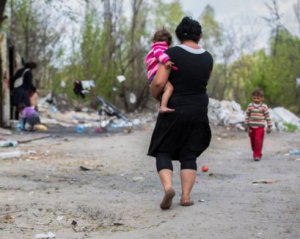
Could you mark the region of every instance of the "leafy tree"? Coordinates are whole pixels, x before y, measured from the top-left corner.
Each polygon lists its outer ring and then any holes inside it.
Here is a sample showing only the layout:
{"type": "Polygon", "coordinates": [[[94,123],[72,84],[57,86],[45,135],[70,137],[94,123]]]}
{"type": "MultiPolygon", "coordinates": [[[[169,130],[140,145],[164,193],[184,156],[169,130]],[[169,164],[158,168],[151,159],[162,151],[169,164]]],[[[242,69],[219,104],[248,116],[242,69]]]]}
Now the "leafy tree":
{"type": "Polygon", "coordinates": [[[38,63],[38,71],[36,75],[38,75],[42,86],[48,87],[52,84],[50,66],[53,61],[57,51],[59,50],[58,42],[61,38],[60,32],[63,28],[59,27],[55,27],[60,19],[53,19],[51,12],[46,12],[46,6],[42,3],[38,3],[34,1],[18,0],[10,0],[9,11],[10,14],[9,33],[10,44],[14,46],[16,50],[25,61],[34,61],[38,63]]]}
{"type": "Polygon", "coordinates": [[[182,6],[179,0],[175,0],[168,3],[163,2],[165,1],[159,0],[155,0],[152,4],[152,9],[156,9],[154,17],[154,29],[152,28],[151,32],[155,31],[163,27],[170,31],[173,35],[174,33],[176,28],[181,19],[183,18],[185,14],[182,8],[182,6]]]}
{"type": "MultiPolygon", "coordinates": [[[[299,66],[300,62],[300,39],[297,37],[290,34],[286,29],[283,29],[278,32],[278,35],[276,39],[271,39],[271,49],[274,49],[276,46],[276,55],[271,54],[270,63],[273,67],[275,79],[272,79],[276,82],[274,86],[278,86],[278,96],[273,99],[274,103],[280,103],[284,106],[289,107],[296,105],[297,96],[297,90],[299,90],[295,85],[295,80],[300,74],[299,66]]],[[[300,109],[296,109],[299,111],[300,109]]]]}
{"type": "Polygon", "coordinates": [[[217,53],[221,50],[223,35],[223,31],[222,27],[215,18],[215,12],[212,6],[207,5],[204,9],[200,17],[200,22],[202,26],[203,35],[200,42],[202,46],[212,54],[214,58],[214,63],[215,61],[213,72],[208,85],[208,92],[211,97],[218,99],[223,99],[225,95],[225,91],[227,87],[229,74],[228,68],[228,64],[229,64],[228,60],[231,56],[231,52],[229,48],[225,48],[223,56],[217,53]],[[224,64],[220,64],[222,60],[224,64]],[[217,60],[220,58],[221,60],[217,60]]]}
{"type": "Polygon", "coordinates": [[[146,78],[146,69],[143,62],[148,50],[150,50],[150,40],[154,31],[160,28],[165,27],[172,33],[179,21],[184,15],[179,1],[173,1],[168,3],[158,0],[154,1],[138,0],[130,0],[132,13],[127,27],[122,24],[122,28],[124,33],[121,39],[123,43],[119,51],[119,59],[125,59],[125,61],[120,61],[121,73],[125,73],[127,79],[123,86],[123,92],[122,92],[125,108],[129,111],[146,107],[149,97],[149,87],[146,78]],[[137,99],[135,104],[128,103],[128,93],[135,93],[137,99]],[[155,14],[151,15],[150,9],[156,9],[155,14]]]}
{"type": "Polygon", "coordinates": [[[250,81],[246,82],[245,89],[250,91],[257,87],[264,89],[266,101],[272,106],[278,106],[278,105],[286,107],[296,112],[300,112],[299,103],[299,87],[296,87],[295,79],[296,80],[300,73],[299,67],[300,61],[300,39],[297,37],[290,34],[286,29],[279,30],[279,31],[277,36],[273,36],[270,41],[270,55],[266,54],[266,52],[262,50],[252,55],[251,69],[249,76],[250,81]],[[276,51],[272,50],[276,47],[276,51]]]}
{"type": "Polygon", "coordinates": [[[200,17],[200,22],[202,26],[203,36],[202,40],[203,44],[203,47],[209,51],[215,56],[217,55],[218,47],[222,46],[223,38],[223,30],[221,25],[219,24],[215,18],[215,12],[212,6],[210,5],[206,5],[200,17]]]}

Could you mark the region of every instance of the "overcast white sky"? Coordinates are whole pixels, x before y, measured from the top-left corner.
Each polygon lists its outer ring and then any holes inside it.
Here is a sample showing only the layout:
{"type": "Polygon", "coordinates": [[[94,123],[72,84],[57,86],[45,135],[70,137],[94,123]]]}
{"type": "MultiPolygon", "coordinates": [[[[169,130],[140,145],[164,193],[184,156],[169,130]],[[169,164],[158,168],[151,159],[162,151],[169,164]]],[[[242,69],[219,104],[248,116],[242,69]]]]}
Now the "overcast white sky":
{"type": "MultiPolygon", "coordinates": [[[[240,33],[240,35],[249,33],[253,31],[254,34],[258,36],[256,42],[256,48],[266,47],[268,44],[268,39],[270,35],[270,29],[265,21],[261,17],[269,17],[270,13],[265,3],[272,5],[272,0],[180,0],[183,8],[186,14],[196,19],[198,19],[207,4],[209,4],[214,8],[216,20],[226,28],[231,28],[240,33]]],[[[300,35],[299,28],[294,13],[293,6],[298,0],[277,0],[279,7],[279,12],[281,13],[283,25],[289,29],[291,33],[300,35]]],[[[84,9],[83,4],[85,0],[65,0],[64,3],[66,3],[77,12],[83,13],[84,9]]],[[[129,0],[124,0],[125,7],[124,10],[129,9],[129,0]]],[[[101,0],[94,0],[92,4],[98,5],[101,0]]],[[[163,0],[169,2],[173,0],[163,0]]]]}
{"type": "MultiPolygon", "coordinates": [[[[232,18],[239,18],[244,16],[248,16],[252,18],[268,15],[268,10],[265,5],[265,3],[271,4],[273,2],[270,0],[251,0],[247,1],[243,0],[180,0],[181,3],[185,11],[191,13],[194,17],[198,17],[201,13],[206,5],[209,4],[215,9],[217,20],[225,21],[232,18]]],[[[298,1],[294,0],[278,0],[279,8],[280,12],[284,14],[290,14],[293,10],[292,11],[293,5],[298,1]]]]}
{"type": "MultiPolygon", "coordinates": [[[[267,3],[270,5],[272,4],[272,0],[179,0],[182,5],[185,12],[190,16],[194,18],[198,18],[201,14],[206,5],[210,4],[214,8],[217,20],[222,23],[229,23],[234,22],[238,24],[247,20],[257,20],[264,16],[269,16],[269,12],[265,4],[267,3]]],[[[277,0],[279,7],[279,11],[282,15],[282,19],[284,23],[290,27],[296,26],[296,22],[295,15],[293,10],[293,6],[298,0],[277,0]]],[[[71,8],[76,9],[76,12],[81,11],[83,12],[84,8],[83,6],[84,0],[64,0],[63,2],[71,7],[71,8]]],[[[98,3],[103,1],[101,0],[95,0],[91,2],[95,5],[103,5],[98,3]]],[[[128,6],[130,1],[128,0],[123,0],[123,3],[128,6]]],[[[173,0],[162,0],[166,2],[170,2],[173,0]]],[[[125,9],[129,7],[125,7],[125,9]]]]}
{"type": "MultiPolygon", "coordinates": [[[[254,28],[259,36],[258,41],[259,47],[264,47],[267,45],[267,41],[270,34],[270,29],[265,20],[261,17],[269,17],[270,13],[267,7],[266,8],[266,3],[272,6],[272,0],[199,0],[180,0],[183,7],[184,11],[194,18],[198,18],[207,4],[211,5],[214,8],[216,20],[226,27],[233,27],[237,29],[243,27],[249,30],[254,28]]],[[[281,13],[283,25],[287,27],[293,34],[300,34],[297,24],[293,8],[293,6],[298,0],[278,0],[279,12],[281,13]]]]}

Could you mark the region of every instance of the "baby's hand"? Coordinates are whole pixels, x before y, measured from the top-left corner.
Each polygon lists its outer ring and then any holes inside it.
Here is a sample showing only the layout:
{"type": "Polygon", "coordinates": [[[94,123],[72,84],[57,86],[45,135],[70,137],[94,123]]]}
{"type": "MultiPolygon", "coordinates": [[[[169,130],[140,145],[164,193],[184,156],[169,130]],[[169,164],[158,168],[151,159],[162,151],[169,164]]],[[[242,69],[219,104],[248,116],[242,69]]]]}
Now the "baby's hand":
{"type": "Polygon", "coordinates": [[[170,61],[168,61],[164,64],[167,69],[171,69],[174,63],[170,61]]]}
{"type": "Polygon", "coordinates": [[[268,127],[267,129],[267,133],[270,134],[272,130],[271,131],[271,127],[268,127]]]}

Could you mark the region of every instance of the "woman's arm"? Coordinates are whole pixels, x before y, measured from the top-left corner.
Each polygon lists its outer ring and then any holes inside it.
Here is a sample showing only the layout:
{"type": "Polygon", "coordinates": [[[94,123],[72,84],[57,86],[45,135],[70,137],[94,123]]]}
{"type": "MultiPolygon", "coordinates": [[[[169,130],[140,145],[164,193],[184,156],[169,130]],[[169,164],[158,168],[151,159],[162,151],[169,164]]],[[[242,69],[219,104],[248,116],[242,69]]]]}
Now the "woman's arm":
{"type": "Polygon", "coordinates": [[[168,80],[170,73],[171,69],[170,68],[166,68],[163,64],[159,64],[158,70],[152,82],[151,83],[150,91],[152,96],[159,101],[160,101],[164,88],[168,80]]]}

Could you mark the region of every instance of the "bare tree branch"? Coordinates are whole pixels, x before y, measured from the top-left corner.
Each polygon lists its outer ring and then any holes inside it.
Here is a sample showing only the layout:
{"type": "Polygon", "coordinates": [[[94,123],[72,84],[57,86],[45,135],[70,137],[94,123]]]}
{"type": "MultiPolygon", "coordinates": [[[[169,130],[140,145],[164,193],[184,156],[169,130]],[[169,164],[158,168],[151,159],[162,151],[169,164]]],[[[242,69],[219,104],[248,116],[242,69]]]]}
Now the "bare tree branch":
{"type": "Polygon", "coordinates": [[[277,47],[279,39],[279,31],[282,26],[281,21],[280,23],[281,18],[281,14],[279,12],[279,7],[277,1],[278,0],[272,0],[272,5],[267,4],[267,3],[265,4],[269,11],[271,16],[269,18],[265,17],[262,18],[268,22],[275,37],[275,40],[273,52],[274,57],[277,53],[277,47]]]}

